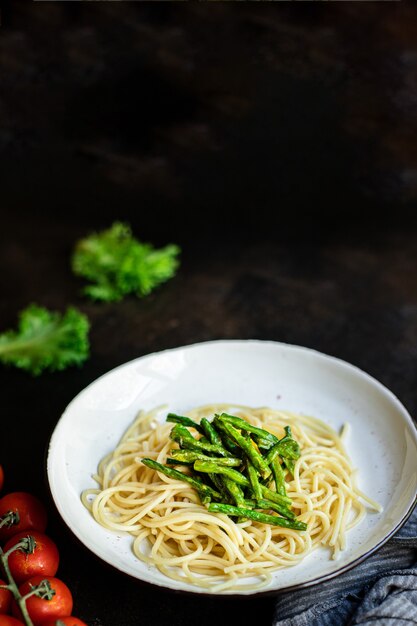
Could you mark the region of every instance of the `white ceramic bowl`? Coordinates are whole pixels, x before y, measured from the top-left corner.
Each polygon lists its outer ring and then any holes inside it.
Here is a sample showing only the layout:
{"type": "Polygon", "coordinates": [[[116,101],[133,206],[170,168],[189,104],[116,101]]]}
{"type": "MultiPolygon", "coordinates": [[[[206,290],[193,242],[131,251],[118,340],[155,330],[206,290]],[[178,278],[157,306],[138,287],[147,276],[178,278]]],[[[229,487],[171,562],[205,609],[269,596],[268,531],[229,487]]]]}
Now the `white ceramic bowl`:
{"type": "Polygon", "coordinates": [[[171,580],[154,568],[141,563],[132,553],[130,536],[110,532],[99,526],[81,503],[80,494],[84,489],[97,486],[91,477],[102,457],[114,448],[122,434],[140,408],[149,409],[166,403],[173,412],[182,413],[195,406],[209,403],[224,402],[285,409],[318,417],[338,430],[346,421],[352,425],[347,448],[355,466],[359,468],[359,487],[385,507],[383,513],[369,513],[361,524],[347,534],[347,548],[337,561],[330,560],[327,549],[316,550],[299,565],[276,572],[270,585],[262,591],[275,591],[314,584],[346,571],[375,551],[405,522],[415,503],[417,484],[417,440],[416,429],[406,409],[390,391],[363,371],[345,362],[306,348],[268,341],[213,341],[150,354],[122,365],[99,378],[75,397],[59,420],[50,442],[47,464],[47,472],[53,499],[63,519],[76,536],[95,554],[124,573],[159,586],[200,593],[198,588],[171,580]]]}

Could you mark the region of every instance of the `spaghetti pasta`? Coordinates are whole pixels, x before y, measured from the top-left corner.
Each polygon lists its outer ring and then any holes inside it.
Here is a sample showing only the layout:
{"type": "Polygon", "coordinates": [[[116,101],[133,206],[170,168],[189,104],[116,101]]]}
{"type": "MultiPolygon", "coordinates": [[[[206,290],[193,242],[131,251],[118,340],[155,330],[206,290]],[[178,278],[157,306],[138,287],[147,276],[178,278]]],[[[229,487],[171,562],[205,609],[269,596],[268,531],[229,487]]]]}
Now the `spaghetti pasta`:
{"type": "Polygon", "coordinates": [[[161,408],[148,412],[141,412],[122,438],[116,448],[100,462],[95,479],[100,487],[83,491],[82,501],[101,525],[110,530],[129,532],[133,537],[133,551],[139,559],[158,568],[161,572],[172,579],[198,586],[212,592],[259,589],[270,582],[272,572],[279,568],[296,565],[317,546],[328,546],[334,559],[346,546],[346,533],[363,519],[368,508],[381,512],[381,507],[357,488],[356,474],[343,444],[347,429],[343,427],[340,437],[331,427],[316,418],[273,409],[224,404],[214,404],[196,408],[186,414],[196,421],[224,412],[231,413],[279,438],[284,435],[284,427],[289,424],[302,453],[295,464],[293,475],[286,471],[286,491],[297,520],[307,524],[307,531],[273,526],[248,519],[235,522],[225,514],[212,513],[201,503],[197,492],[191,485],[146,467],[141,461],[145,458],[165,463],[173,444],[169,436],[173,424],[158,422],[157,416],[161,408]]]}

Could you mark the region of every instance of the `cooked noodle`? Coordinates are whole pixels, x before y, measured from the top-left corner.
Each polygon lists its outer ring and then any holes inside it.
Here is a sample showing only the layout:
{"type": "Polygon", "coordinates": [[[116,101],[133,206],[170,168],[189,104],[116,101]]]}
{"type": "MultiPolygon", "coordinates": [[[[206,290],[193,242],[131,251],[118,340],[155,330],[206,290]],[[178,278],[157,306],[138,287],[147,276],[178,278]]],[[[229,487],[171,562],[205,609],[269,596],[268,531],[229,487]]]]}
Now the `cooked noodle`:
{"type": "Polygon", "coordinates": [[[359,523],[366,514],[365,504],[379,512],[382,508],[359,490],[356,484],[356,473],[343,445],[347,429],[343,428],[340,436],[326,424],[315,418],[267,408],[252,408],[236,405],[216,404],[197,408],[186,414],[196,420],[224,412],[237,415],[281,438],[284,434],[284,426],[290,425],[294,437],[300,445],[301,455],[295,464],[294,477],[286,473],[287,495],[292,499],[292,508],[298,520],[307,523],[307,531],[299,531],[248,520],[237,523],[224,514],[212,513],[200,502],[197,492],[188,483],[170,478],[143,465],[141,459],[147,457],[164,464],[171,448],[176,446],[169,437],[173,424],[156,421],[161,408],[147,413],[141,412],[122,438],[115,450],[100,462],[95,478],[100,489],[88,489],[82,495],[82,501],[101,525],[113,531],[126,531],[134,536],[133,551],[141,561],[155,566],[164,574],[172,579],[202,587],[212,592],[258,589],[269,583],[274,570],[299,563],[307,554],[320,545],[329,547],[334,559],[345,548],[347,531],[359,523]]]}

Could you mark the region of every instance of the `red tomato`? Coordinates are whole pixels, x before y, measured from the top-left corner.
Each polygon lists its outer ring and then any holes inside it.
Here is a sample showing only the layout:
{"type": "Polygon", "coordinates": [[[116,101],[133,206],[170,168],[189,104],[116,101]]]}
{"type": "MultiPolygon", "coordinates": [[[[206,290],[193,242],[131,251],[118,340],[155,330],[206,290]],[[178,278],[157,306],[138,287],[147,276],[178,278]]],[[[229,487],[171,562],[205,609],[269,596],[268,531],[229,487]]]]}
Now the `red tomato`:
{"type": "Polygon", "coordinates": [[[0,492],[2,488],[4,483],[4,472],[2,467],[0,464],[0,492]]]}
{"type": "Polygon", "coordinates": [[[54,620],[50,620],[42,623],[42,626],[57,626],[58,622],[59,621],[61,622],[63,626],[87,626],[87,624],[76,617],[71,616],[69,617],[59,618],[59,620],[54,620]]]}
{"type": "MultiPolygon", "coordinates": [[[[60,580],[56,578],[37,575],[24,582],[19,588],[20,595],[25,595],[31,591],[33,586],[39,585],[44,580],[48,580],[55,594],[50,600],[41,598],[35,595],[29,597],[26,602],[26,606],[29,614],[35,626],[40,626],[47,620],[54,620],[71,615],[73,601],[71,593],[67,586],[60,580]]],[[[13,602],[12,611],[15,616],[21,618],[20,610],[15,602],[13,602]]]]}
{"type": "Polygon", "coordinates": [[[15,492],[3,496],[0,500],[0,523],[6,519],[8,513],[17,513],[20,521],[11,525],[0,528],[0,541],[5,541],[20,531],[33,529],[44,533],[47,523],[47,516],[46,511],[42,503],[36,498],[29,493],[21,492],[15,492]]]}
{"type": "Polygon", "coordinates": [[[0,626],[24,626],[23,622],[13,617],[5,615],[0,615],[0,626]]]}
{"type": "Polygon", "coordinates": [[[8,558],[8,562],[11,573],[16,583],[19,584],[36,575],[49,576],[54,576],[58,570],[59,560],[59,555],[58,550],[54,542],[44,534],[36,531],[22,531],[13,536],[4,546],[5,553],[22,539],[29,536],[33,537],[35,541],[35,548],[32,554],[28,554],[20,549],[13,551],[8,558]]]}
{"type": "MultiPolygon", "coordinates": [[[[10,611],[12,599],[12,595],[11,592],[5,589],[0,589],[0,614],[6,614],[10,611]]],[[[5,585],[8,583],[4,582],[6,581],[0,580],[0,587],[1,585],[5,585]]]]}

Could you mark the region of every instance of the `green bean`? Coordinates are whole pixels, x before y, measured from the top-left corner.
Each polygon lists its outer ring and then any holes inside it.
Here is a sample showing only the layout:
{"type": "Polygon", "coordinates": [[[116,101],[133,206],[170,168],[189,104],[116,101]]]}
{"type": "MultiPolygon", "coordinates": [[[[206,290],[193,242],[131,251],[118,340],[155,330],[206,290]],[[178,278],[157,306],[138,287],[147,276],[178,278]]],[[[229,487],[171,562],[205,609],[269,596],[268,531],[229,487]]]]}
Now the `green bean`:
{"type": "Polygon", "coordinates": [[[263,450],[270,450],[273,446],[274,444],[270,441],[260,437],[254,435],[254,439],[259,448],[263,450]]]}
{"type": "Polygon", "coordinates": [[[204,484],[201,479],[192,477],[172,468],[167,467],[149,458],[142,459],[142,463],[153,470],[163,473],[167,476],[176,480],[181,480],[189,483],[197,490],[204,504],[212,498],[220,499],[220,493],[215,490],[208,485],[204,484]]]}
{"type": "Polygon", "coordinates": [[[298,443],[292,439],[285,442],[281,440],[271,448],[269,450],[265,457],[264,457],[269,466],[275,458],[279,455],[279,456],[296,460],[300,457],[300,449],[298,443]]]}
{"type": "Polygon", "coordinates": [[[293,477],[294,475],[295,464],[294,461],[292,459],[284,457],[284,461],[285,465],[290,472],[293,477]]]}
{"type": "Polygon", "coordinates": [[[170,434],[170,438],[180,444],[180,447],[195,450],[201,452],[206,452],[216,454],[220,456],[230,456],[230,454],[221,447],[213,444],[202,442],[194,438],[185,426],[177,424],[172,430],[170,434]]]}
{"type": "Polygon", "coordinates": [[[285,475],[279,459],[275,458],[270,465],[275,482],[276,492],[281,495],[286,496],[285,475]]]}
{"type": "Polygon", "coordinates": [[[207,474],[214,485],[221,495],[223,500],[224,499],[228,499],[229,497],[229,493],[225,487],[222,477],[220,474],[216,474],[210,473],[208,474],[207,474]]]}
{"type": "Polygon", "coordinates": [[[221,457],[215,458],[207,456],[202,453],[192,450],[172,449],[170,452],[171,458],[180,462],[193,463],[197,460],[206,461],[211,461],[215,460],[217,464],[221,465],[238,467],[242,464],[242,460],[237,458],[229,457],[221,457]]]}
{"type": "Polygon", "coordinates": [[[265,460],[257,449],[252,445],[251,441],[248,441],[238,430],[228,423],[223,421],[221,415],[219,419],[223,424],[226,432],[234,442],[240,446],[263,478],[267,477],[271,474],[271,470],[265,460]]]}
{"type": "Polygon", "coordinates": [[[233,456],[241,456],[242,452],[241,448],[232,441],[228,435],[225,429],[225,425],[220,421],[219,422],[218,415],[214,417],[213,424],[218,432],[219,430],[223,445],[223,446],[233,454],[233,456]]]}
{"type": "Polygon", "coordinates": [[[260,509],[269,509],[275,511],[284,517],[288,519],[295,519],[295,514],[287,507],[262,498],[257,500],[249,499],[250,500],[245,500],[245,504],[250,504],[251,508],[260,509]]]}
{"type": "Polygon", "coordinates": [[[200,461],[198,460],[194,462],[194,468],[196,471],[206,473],[221,474],[229,478],[239,485],[246,487],[250,484],[247,478],[242,474],[236,470],[229,467],[222,466],[218,464],[214,460],[208,461],[200,461]]]}
{"type": "Polygon", "coordinates": [[[223,481],[225,487],[236,504],[236,506],[245,506],[245,501],[243,492],[240,486],[235,482],[231,479],[226,476],[223,476],[223,481]]]}
{"type": "Polygon", "coordinates": [[[288,496],[284,496],[268,488],[263,485],[261,485],[261,489],[263,497],[266,499],[270,500],[279,504],[287,505],[291,505],[292,501],[291,500],[288,496]]]}
{"type": "Polygon", "coordinates": [[[212,423],[207,420],[206,418],[202,418],[201,422],[201,426],[207,438],[211,444],[217,445],[223,447],[223,443],[221,438],[212,423]]]}
{"type": "Polygon", "coordinates": [[[269,441],[273,444],[277,443],[279,441],[277,437],[271,433],[265,430],[252,425],[245,420],[241,418],[224,413],[219,416],[219,420],[226,421],[231,424],[238,429],[247,431],[252,433],[256,435],[262,439],[269,441]]]}
{"type": "Polygon", "coordinates": [[[178,460],[174,458],[170,457],[167,457],[166,460],[167,465],[174,466],[172,465],[177,465],[192,466],[193,464],[193,462],[186,461],[182,460],[178,460]]]}
{"type": "Polygon", "coordinates": [[[165,421],[179,424],[186,427],[191,427],[195,429],[202,434],[204,434],[204,431],[201,425],[189,418],[185,416],[181,416],[173,413],[169,413],[165,421]]]}
{"type": "Polygon", "coordinates": [[[262,498],[261,486],[258,479],[258,475],[256,470],[252,463],[248,459],[247,466],[247,473],[250,483],[254,498],[258,500],[262,498]]]}
{"type": "Polygon", "coordinates": [[[307,524],[294,520],[290,520],[280,517],[259,512],[248,508],[238,507],[222,503],[210,503],[208,507],[208,512],[223,513],[230,516],[236,516],[245,517],[260,522],[292,529],[297,530],[301,530],[303,531],[307,529],[307,524]]]}

